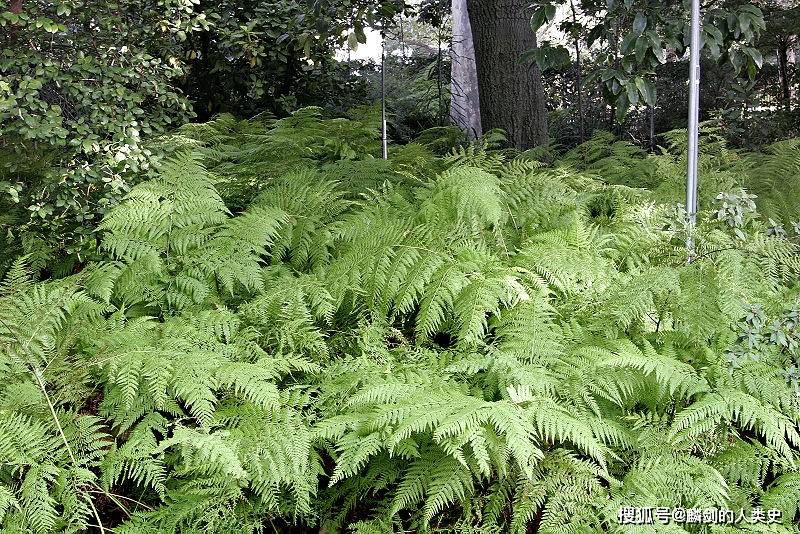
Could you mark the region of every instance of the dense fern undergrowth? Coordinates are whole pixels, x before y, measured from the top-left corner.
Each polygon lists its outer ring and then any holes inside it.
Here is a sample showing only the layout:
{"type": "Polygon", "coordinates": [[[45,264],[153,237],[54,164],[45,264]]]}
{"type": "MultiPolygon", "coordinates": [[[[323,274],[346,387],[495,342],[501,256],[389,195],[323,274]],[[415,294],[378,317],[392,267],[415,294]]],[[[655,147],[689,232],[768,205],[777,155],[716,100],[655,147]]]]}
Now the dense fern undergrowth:
{"type": "Polygon", "coordinates": [[[172,154],[107,215],[98,231],[101,254],[75,275],[39,282],[32,257],[19,258],[0,287],[0,520],[1,532],[230,533],[269,532],[382,533],[796,532],[800,499],[799,292],[798,197],[800,158],[800,142],[784,142],[759,155],[731,152],[710,133],[704,138],[701,202],[694,261],[686,261],[686,227],[679,207],[684,162],[677,133],[656,156],[599,135],[551,165],[477,144],[438,157],[420,143],[393,148],[389,163],[366,156],[376,150],[374,126],[362,121],[324,121],[310,108],[281,121],[220,119],[185,128],[163,141],[172,154]],[[617,515],[622,506],[781,510],[777,524],[620,526],[617,515]]]}

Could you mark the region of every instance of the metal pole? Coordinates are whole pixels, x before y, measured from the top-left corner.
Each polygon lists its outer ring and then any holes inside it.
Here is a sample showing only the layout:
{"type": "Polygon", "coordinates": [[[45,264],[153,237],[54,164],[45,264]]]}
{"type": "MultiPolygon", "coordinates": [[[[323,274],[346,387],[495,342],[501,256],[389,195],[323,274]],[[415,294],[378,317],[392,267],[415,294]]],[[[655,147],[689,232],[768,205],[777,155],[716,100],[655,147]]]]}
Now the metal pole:
{"type": "Polygon", "coordinates": [[[385,33],[385,21],[381,33],[382,44],[381,67],[381,116],[382,148],[382,156],[384,160],[388,160],[388,138],[387,131],[386,108],[385,66],[386,54],[385,33]]]}
{"type": "Polygon", "coordinates": [[[686,192],[686,209],[689,227],[689,235],[687,239],[687,248],[689,261],[693,261],[694,253],[694,246],[692,235],[696,222],[697,209],[698,167],[699,113],[700,79],[700,0],[691,0],[691,32],[689,90],[688,143],[687,185],[686,192]]]}

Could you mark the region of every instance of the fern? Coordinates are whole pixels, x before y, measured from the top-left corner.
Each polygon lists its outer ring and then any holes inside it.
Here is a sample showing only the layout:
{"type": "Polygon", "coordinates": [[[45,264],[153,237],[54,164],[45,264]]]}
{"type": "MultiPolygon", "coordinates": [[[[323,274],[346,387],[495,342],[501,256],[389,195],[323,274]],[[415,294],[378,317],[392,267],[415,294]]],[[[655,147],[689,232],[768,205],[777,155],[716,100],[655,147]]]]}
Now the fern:
{"type": "Polygon", "coordinates": [[[101,249],[81,272],[56,280],[36,281],[42,259],[36,254],[11,262],[0,292],[0,528],[5,532],[82,532],[101,528],[118,533],[291,531],[297,529],[362,532],[622,532],[615,519],[620,506],[778,508],[786,531],[797,517],[800,406],[792,380],[799,364],[796,311],[800,257],[796,237],[763,220],[791,221],[791,199],[776,194],[774,184],[793,179],[795,142],[777,145],[764,155],[731,152],[712,130],[703,135],[701,211],[695,231],[697,256],[687,263],[684,226],[670,204],[678,200],[685,166],[682,131],[669,134],[665,149],[650,155],[601,133],[547,167],[526,154],[497,151],[492,136],[439,158],[419,143],[394,148],[389,161],[378,160],[377,122],[360,110],[347,120],[327,120],[313,107],[279,120],[265,115],[245,122],[223,114],[209,123],[186,126],[161,141],[170,154],[105,217],[99,229],[101,249]],[[730,226],[711,202],[734,186],[758,192],[758,210],[730,226]]]}

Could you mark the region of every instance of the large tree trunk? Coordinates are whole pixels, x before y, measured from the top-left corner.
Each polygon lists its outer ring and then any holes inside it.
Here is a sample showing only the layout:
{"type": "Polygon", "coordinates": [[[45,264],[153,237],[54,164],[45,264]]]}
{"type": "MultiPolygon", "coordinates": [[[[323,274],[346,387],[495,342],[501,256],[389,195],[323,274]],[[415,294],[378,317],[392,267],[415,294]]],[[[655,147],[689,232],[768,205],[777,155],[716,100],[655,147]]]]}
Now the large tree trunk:
{"type": "Polygon", "coordinates": [[[450,115],[452,122],[465,131],[469,139],[474,139],[482,135],[482,131],[478,82],[472,31],[467,6],[467,0],[452,0],[452,16],[453,34],[451,48],[452,65],[451,70],[451,98],[450,115]]]}
{"type": "Polygon", "coordinates": [[[525,149],[545,144],[547,140],[547,112],[541,73],[535,62],[521,63],[520,58],[523,53],[537,46],[536,37],[530,26],[530,2],[525,0],[467,0],[475,49],[482,124],[484,129],[501,128],[508,132],[510,140],[516,148],[525,149]]]}

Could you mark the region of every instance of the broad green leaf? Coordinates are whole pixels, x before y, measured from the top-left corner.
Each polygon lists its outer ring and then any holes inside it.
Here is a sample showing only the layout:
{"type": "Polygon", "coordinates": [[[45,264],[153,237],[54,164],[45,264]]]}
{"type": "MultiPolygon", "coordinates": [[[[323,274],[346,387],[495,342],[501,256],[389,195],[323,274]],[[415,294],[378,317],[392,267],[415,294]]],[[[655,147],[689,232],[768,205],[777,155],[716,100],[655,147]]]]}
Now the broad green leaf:
{"type": "Polygon", "coordinates": [[[666,61],[666,50],[660,46],[655,46],[651,48],[656,58],[660,64],[664,64],[666,61]]]}
{"type": "Polygon", "coordinates": [[[649,41],[644,37],[639,37],[636,41],[635,51],[636,55],[636,59],[639,64],[643,63],[647,53],[649,41]]]}
{"type": "Polygon", "coordinates": [[[530,24],[532,31],[537,32],[547,21],[546,17],[545,8],[541,7],[534,12],[530,20],[530,24]]]}
{"type": "Polygon", "coordinates": [[[647,26],[647,18],[645,14],[641,11],[636,14],[633,24],[633,29],[637,34],[641,35],[645,30],[647,26]]]}
{"type": "Polygon", "coordinates": [[[622,92],[616,100],[616,111],[615,115],[618,122],[622,122],[627,114],[630,107],[630,102],[628,99],[626,92],[622,92]]]}
{"type": "Polygon", "coordinates": [[[347,40],[349,48],[353,51],[356,51],[359,45],[358,37],[357,37],[355,33],[350,33],[348,36],[347,40]]]}
{"type": "Polygon", "coordinates": [[[639,92],[637,86],[633,83],[628,83],[626,86],[627,96],[630,103],[635,106],[639,100],[639,92]]]}
{"type": "Polygon", "coordinates": [[[637,34],[634,32],[628,32],[622,40],[620,47],[620,52],[623,54],[627,54],[631,52],[634,46],[634,44],[637,38],[637,34]]]}
{"type": "Polygon", "coordinates": [[[760,69],[763,65],[763,56],[759,50],[755,48],[751,47],[744,47],[743,50],[753,61],[756,67],[760,69]]]}
{"type": "Polygon", "coordinates": [[[656,96],[656,92],[654,84],[650,81],[638,75],[635,79],[635,84],[645,103],[652,106],[655,105],[656,96]]]}
{"type": "Polygon", "coordinates": [[[355,27],[354,32],[356,36],[358,43],[362,44],[366,44],[367,40],[366,34],[365,34],[363,26],[357,24],[355,27]]]}

